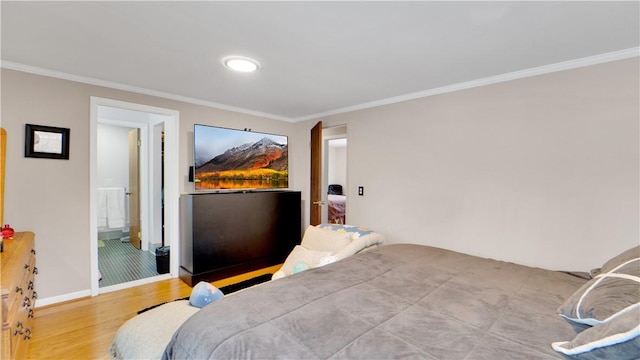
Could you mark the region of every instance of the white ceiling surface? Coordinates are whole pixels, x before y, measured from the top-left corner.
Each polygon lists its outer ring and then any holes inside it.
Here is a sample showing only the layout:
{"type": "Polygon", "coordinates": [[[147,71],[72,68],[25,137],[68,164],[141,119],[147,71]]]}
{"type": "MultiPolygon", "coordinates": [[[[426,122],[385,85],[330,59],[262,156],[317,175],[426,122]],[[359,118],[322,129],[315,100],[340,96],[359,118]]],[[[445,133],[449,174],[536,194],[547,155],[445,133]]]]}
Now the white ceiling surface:
{"type": "Polygon", "coordinates": [[[585,58],[606,59],[637,56],[640,39],[639,2],[325,2],[17,2],[1,1],[1,58],[3,67],[59,76],[178,99],[286,121],[297,121],[427,95],[463,84],[546,66],[585,58]],[[262,68],[254,74],[233,73],[222,66],[219,59],[229,55],[251,56],[261,62],[262,68]]]}

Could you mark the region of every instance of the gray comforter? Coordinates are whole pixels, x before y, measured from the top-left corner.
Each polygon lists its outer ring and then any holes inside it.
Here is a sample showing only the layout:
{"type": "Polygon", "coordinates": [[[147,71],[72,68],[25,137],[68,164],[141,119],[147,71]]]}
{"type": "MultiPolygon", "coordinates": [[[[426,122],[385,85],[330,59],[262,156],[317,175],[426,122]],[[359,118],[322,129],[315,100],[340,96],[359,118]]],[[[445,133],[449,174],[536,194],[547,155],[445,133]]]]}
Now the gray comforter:
{"type": "Polygon", "coordinates": [[[426,246],[400,244],[384,246],[320,268],[313,269],[240,292],[207,306],[186,321],[174,335],[162,357],[166,359],[339,359],[343,358],[374,359],[408,358],[439,359],[555,359],[560,357],[550,347],[551,342],[572,339],[577,332],[554,312],[560,304],[586,281],[567,274],[476,257],[426,246]]]}

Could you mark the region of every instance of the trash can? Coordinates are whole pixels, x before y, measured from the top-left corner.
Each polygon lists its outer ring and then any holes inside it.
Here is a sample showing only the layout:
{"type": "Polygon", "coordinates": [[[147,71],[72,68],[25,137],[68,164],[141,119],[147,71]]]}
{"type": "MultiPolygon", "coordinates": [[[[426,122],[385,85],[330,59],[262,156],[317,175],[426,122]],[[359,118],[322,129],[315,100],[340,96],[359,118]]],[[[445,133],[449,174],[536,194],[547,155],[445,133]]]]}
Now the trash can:
{"type": "Polygon", "coordinates": [[[169,258],[170,246],[157,247],[155,251],[156,257],[156,268],[158,273],[160,274],[169,273],[169,258]]]}

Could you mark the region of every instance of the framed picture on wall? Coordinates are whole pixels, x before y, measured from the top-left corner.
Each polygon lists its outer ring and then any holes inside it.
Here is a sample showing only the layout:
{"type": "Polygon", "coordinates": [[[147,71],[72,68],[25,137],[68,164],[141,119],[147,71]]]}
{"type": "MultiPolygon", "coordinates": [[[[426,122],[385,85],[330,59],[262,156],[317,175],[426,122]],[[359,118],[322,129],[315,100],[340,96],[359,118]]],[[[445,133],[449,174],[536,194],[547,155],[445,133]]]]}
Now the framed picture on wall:
{"type": "Polygon", "coordinates": [[[60,159],[69,160],[69,145],[70,129],[64,128],[36,125],[29,124],[25,124],[25,157],[60,159]]]}

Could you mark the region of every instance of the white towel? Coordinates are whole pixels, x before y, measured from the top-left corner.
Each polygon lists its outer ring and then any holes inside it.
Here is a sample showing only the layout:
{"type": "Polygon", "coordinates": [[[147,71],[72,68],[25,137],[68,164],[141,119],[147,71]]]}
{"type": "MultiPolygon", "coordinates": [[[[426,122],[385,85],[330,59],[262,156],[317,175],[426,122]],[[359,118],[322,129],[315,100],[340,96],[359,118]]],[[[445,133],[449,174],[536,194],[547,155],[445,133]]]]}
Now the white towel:
{"type": "Polygon", "coordinates": [[[106,189],[99,188],[97,192],[97,198],[98,210],[97,208],[98,216],[97,220],[98,228],[107,228],[107,194],[106,189]]]}
{"type": "Polygon", "coordinates": [[[106,188],[107,207],[106,205],[107,213],[107,224],[109,228],[123,228],[125,225],[125,215],[124,196],[125,198],[124,188],[106,188]]]}

